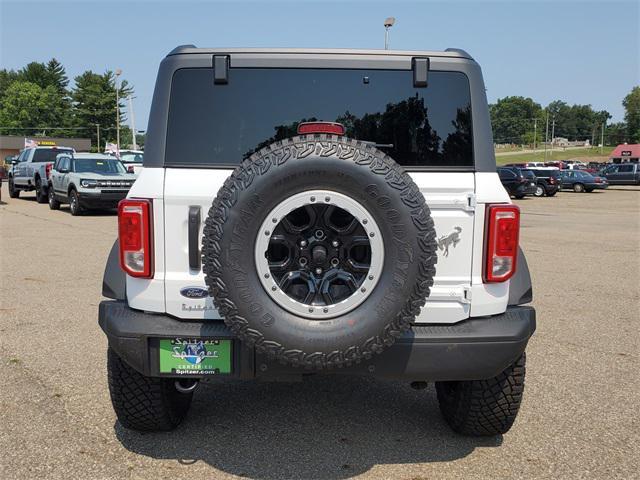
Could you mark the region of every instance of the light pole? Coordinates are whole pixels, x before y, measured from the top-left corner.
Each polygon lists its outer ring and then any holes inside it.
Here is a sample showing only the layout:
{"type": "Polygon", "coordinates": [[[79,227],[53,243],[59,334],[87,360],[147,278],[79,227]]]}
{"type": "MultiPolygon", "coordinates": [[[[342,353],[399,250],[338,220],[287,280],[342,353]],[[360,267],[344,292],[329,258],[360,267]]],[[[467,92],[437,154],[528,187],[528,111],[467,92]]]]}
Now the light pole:
{"type": "Polygon", "coordinates": [[[385,37],[384,46],[385,50],[387,50],[389,46],[389,29],[393,26],[395,22],[395,18],[393,17],[389,17],[384,21],[385,33],[385,37]]]}
{"type": "Polygon", "coordinates": [[[120,147],[120,123],[119,102],[119,87],[118,80],[119,82],[119,77],[122,73],[122,69],[116,69],[115,74],[116,104],[116,137],[117,152],[119,157],[120,147]]]}
{"type": "Polygon", "coordinates": [[[132,136],[132,148],[137,151],[136,133],[134,113],[133,106],[133,99],[137,97],[128,96],[129,110],[129,112],[131,124],[132,136]]]}

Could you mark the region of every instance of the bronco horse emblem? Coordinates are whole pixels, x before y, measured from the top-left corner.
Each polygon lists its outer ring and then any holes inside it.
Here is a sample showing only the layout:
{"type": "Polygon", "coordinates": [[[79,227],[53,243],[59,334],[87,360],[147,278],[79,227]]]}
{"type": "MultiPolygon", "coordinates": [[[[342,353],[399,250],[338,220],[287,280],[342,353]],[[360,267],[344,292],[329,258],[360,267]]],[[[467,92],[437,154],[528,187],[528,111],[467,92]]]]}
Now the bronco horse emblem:
{"type": "Polygon", "coordinates": [[[460,235],[462,228],[456,225],[453,232],[448,235],[444,235],[439,238],[437,242],[438,249],[443,250],[443,255],[448,258],[449,252],[449,247],[451,246],[455,247],[460,241],[460,235]]]}

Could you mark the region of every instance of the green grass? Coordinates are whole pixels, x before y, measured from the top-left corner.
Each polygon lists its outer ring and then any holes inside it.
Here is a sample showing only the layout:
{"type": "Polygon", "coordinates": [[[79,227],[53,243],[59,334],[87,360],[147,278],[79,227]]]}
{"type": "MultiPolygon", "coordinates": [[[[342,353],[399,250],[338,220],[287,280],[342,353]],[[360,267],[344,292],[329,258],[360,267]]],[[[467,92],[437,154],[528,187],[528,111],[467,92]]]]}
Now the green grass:
{"type": "MultiPolygon", "coordinates": [[[[583,160],[590,159],[595,159],[592,161],[606,161],[606,159],[614,147],[604,147],[601,155],[599,147],[591,148],[569,149],[564,151],[560,149],[554,149],[553,154],[548,149],[546,161],[555,161],[579,158],[583,160]]],[[[518,163],[538,161],[545,161],[545,155],[543,150],[539,152],[496,156],[497,164],[502,165],[510,163],[518,163]]]]}

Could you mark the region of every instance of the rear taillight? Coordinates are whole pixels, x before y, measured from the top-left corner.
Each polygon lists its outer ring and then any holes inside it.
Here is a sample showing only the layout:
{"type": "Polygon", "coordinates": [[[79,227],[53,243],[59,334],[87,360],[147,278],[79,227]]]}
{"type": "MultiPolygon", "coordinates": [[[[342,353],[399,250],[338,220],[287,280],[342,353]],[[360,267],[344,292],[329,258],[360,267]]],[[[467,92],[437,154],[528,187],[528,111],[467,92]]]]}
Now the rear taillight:
{"type": "Polygon", "coordinates": [[[152,278],[154,274],[152,256],[152,227],[151,218],[152,208],[151,201],[146,199],[123,199],[118,206],[118,224],[120,255],[120,266],[130,276],[142,278],[152,278]]]}
{"type": "Polygon", "coordinates": [[[485,283],[504,282],[513,276],[516,270],[519,235],[520,211],[516,205],[487,205],[487,215],[485,253],[485,263],[483,277],[485,283]]]}
{"type": "Polygon", "coordinates": [[[135,173],[134,167],[135,166],[131,165],[127,167],[127,172],[130,173],[135,173]]]}
{"type": "Polygon", "coordinates": [[[598,177],[595,177],[595,183],[602,183],[602,178],[598,177]]]}
{"type": "Polygon", "coordinates": [[[53,165],[54,164],[50,163],[45,166],[45,170],[46,178],[49,179],[50,177],[50,173],[52,169],[53,165]]]}
{"type": "Polygon", "coordinates": [[[553,185],[556,183],[556,179],[553,177],[549,177],[549,183],[553,185]]]}
{"type": "Polygon", "coordinates": [[[345,128],[342,124],[334,122],[304,122],[299,124],[297,129],[297,133],[301,135],[304,134],[322,134],[322,133],[339,135],[341,136],[345,134],[345,128]]]}

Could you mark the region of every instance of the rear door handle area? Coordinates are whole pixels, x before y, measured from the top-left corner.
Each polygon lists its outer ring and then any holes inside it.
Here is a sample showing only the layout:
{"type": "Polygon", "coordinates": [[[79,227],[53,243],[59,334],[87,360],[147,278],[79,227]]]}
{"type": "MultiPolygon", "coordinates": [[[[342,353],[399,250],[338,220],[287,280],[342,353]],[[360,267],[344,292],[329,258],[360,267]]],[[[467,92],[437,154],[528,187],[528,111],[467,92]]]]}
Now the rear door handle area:
{"type": "Polygon", "coordinates": [[[201,210],[200,206],[189,206],[188,223],[188,245],[189,267],[194,270],[200,270],[201,266],[201,261],[199,241],[199,234],[201,219],[201,210]]]}

